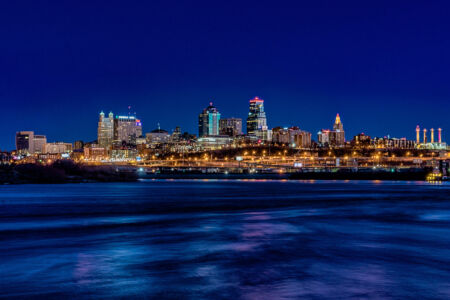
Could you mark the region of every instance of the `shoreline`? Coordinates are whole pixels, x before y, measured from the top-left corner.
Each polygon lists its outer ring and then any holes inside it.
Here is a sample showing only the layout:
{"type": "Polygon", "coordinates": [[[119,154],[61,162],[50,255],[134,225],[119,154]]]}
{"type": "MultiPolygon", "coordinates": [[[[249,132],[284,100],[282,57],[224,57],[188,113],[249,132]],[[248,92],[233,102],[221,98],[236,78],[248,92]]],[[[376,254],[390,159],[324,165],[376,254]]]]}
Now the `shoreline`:
{"type": "Polygon", "coordinates": [[[0,184],[49,184],[82,183],[121,182],[135,182],[141,179],[185,179],[248,180],[356,180],[411,181],[445,181],[449,179],[437,176],[431,176],[433,168],[407,168],[403,169],[389,168],[378,169],[368,168],[350,169],[303,169],[277,172],[265,170],[253,170],[241,169],[237,170],[219,169],[204,170],[194,169],[174,169],[160,168],[146,169],[134,166],[121,167],[115,166],[91,166],[81,165],[68,161],[60,161],[51,165],[26,164],[0,168],[0,184]]]}

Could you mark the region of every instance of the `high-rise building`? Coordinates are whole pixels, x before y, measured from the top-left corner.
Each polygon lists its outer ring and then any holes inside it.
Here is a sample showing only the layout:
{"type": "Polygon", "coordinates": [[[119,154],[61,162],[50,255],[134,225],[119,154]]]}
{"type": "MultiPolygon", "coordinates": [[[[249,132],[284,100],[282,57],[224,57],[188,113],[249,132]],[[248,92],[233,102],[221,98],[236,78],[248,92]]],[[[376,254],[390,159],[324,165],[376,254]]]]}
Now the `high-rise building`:
{"type": "Polygon", "coordinates": [[[334,134],[334,144],[337,146],[341,146],[345,144],[345,132],[339,114],[339,112],[336,116],[335,122],[333,126],[334,134]]]}
{"type": "Polygon", "coordinates": [[[34,140],[33,145],[34,143],[33,149],[34,147],[34,153],[39,153],[37,154],[45,153],[46,149],[47,141],[47,139],[45,135],[34,135],[34,140]]]}
{"type": "Polygon", "coordinates": [[[214,107],[212,102],[211,101],[209,106],[205,108],[199,116],[199,137],[210,136],[214,136],[219,135],[219,128],[220,114],[216,107],[214,107]]]}
{"type": "Polygon", "coordinates": [[[110,148],[112,145],[114,137],[114,117],[112,112],[111,111],[106,119],[104,114],[102,110],[99,117],[98,128],[98,145],[106,149],[110,148]]]}
{"type": "Polygon", "coordinates": [[[19,154],[33,154],[34,152],[34,132],[32,131],[21,131],[16,133],[16,149],[19,154]]]}
{"type": "Polygon", "coordinates": [[[249,113],[247,119],[247,135],[252,136],[260,136],[262,131],[267,131],[268,127],[267,128],[267,123],[266,114],[264,110],[264,100],[257,97],[250,100],[249,113]]]}
{"type": "Polygon", "coordinates": [[[343,146],[345,143],[345,132],[339,114],[337,114],[334,125],[333,126],[333,130],[326,129],[322,129],[322,130],[318,132],[318,143],[324,146],[343,146]]]}
{"type": "Polygon", "coordinates": [[[119,144],[125,143],[133,145],[136,145],[136,138],[142,136],[142,125],[141,121],[134,116],[116,116],[114,120],[114,143],[119,144]]]}
{"type": "Polygon", "coordinates": [[[16,149],[19,154],[27,155],[28,154],[39,154],[45,152],[45,148],[47,141],[46,135],[35,135],[33,131],[21,131],[16,133],[16,149]]]}
{"type": "Polygon", "coordinates": [[[220,119],[219,126],[219,130],[221,135],[236,136],[241,135],[242,133],[242,119],[240,118],[223,118],[225,119],[220,119]]]}

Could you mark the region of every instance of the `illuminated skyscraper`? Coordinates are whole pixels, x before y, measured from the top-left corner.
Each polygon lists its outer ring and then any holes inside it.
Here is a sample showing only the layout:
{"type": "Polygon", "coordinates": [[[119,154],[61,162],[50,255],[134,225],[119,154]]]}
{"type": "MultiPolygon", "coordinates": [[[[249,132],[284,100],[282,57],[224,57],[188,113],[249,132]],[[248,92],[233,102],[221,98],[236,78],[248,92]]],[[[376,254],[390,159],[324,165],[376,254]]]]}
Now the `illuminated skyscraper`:
{"type": "Polygon", "coordinates": [[[109,148],[112,146],[114,135],[114,121],[113,114],[111,111],[106,119],[105,115],[102,110],[99,117],[98,128],[98,143],[100,147],[105,148],[109,148]]]}
{"type": "Polygon", "coordinates": [[[337,114],[334,125],[333,126],[333,130],[326,129],[322,129],[322,130],[318,132],[318,140],[319,144],[323,145],[334,146],[343,146],[345,143],[345,132],[339,114],[337,114]]]}
{"type": "Polygon", "coordinates": [[[333,127],[335,138],[334,144],[340,146],[345,144],[345,132],[338,112],[333,127]]]}
{"type": "Polygon", "coordinates": [[[114,120],[114,143],[119,146],[124,143],[134,145],[136,145],[136,138],[142,136],[142,125],[141,121],[134,116],[116,116],[114,120]]]}
{"type": "Polygon", "coordinates": [[[264,100],[257,97],[250,100],[249,113],[247,119],[247,135],[252,136],[259,136],[262,131],[267,131],[267,123],[266,114],[264,110],[264,100]]]}
{"type": "Polygon", "coordinates": [[[216,107],[214,107],[212,102],[211,101],[209,106],[205,108],[199,116],[199,137],[201,137],[219,135],[219,128],[220,114],[216,107]]]}

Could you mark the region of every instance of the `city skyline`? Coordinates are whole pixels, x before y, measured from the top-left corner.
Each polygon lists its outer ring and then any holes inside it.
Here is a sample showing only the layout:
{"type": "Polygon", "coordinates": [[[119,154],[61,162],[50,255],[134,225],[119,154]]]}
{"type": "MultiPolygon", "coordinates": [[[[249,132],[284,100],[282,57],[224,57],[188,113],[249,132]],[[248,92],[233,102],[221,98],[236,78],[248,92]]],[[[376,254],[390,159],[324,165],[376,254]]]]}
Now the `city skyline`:
{"type": "Polygon", "coordinates": [[[62,299],[392,299],[450,299],[449,245],[450,241],[450,46],[450,1],[270,0],[223,1],[153,0],[28,1],[2,1],[0,15],[0,237],[1,298],[62,299]]]}
{"type": "Polygon", "coordinates": [[[144,131],[152,131],[158,124],[170,131],[179,125],[184,131],[197,132],[199,110],[212,100],[224,116],[246,119],[248,100],[256,95],[265,100],[270,126],[298,126],[313,133],[328,125],[338,112],[344,118],[348,136],[354,136],[362,131],[373,136],[389,135],[414,139],[414,126],[419,125],[423,128],[442,127],[444,134],[450,129],[450,87],[447,82],[450,68],[448,57],[450,45],[444,41],[450,30],[450,22],[445,14],[449,3],[404,3],[380,2],[369,4],[352,1],[340,3],[325,0],[325,4],[293,2],[277,7],[260,2],[232,3],[223,4],[179,2],[175,5],[155,1],[138,7],[111,3],[106,7],[102,2],[93,2],[75,7],[64,2],[49,6],[31,2],[28,6],[11,2],[6,3],[2,11],[0,31],[3,46],[0,50],[0,100],[4,114],[0,120],[0,150],[14,149],[13,137],[19,129],[45,133],[49,140],[95,140],[97,113],[101,111],[125,112],[130,104],[144,122],[144,131]]]}
{"type": "MultiPolygon", "coordinates": [[[[130,118],[139,122],[141,129],[141,136],[145,136],[146,133],[151,132],[156,129],[166,129],[169,134],[176,130],[181,128],[182,132],[188,132],[196,135],[200,137],[198,129],[191,131],[186,130],[182,127],[175,124],[168,129],[167,127],[161,128],[161,124],[158,121],[153,129],[149,126],[144,126],[147,122],[136,118],[136,112],[131,113],[132,106],[127,106],[128,114],[123,114],[119,113],[115,114],[110,110],[104,110],[109,112],[107,115],[102,109],[97,115],[97,122],[99,121],[98,118],[106,115],[105,119],[113,118],[117,121],[117,117],[124,118],[130,115],[130,118]]],[[[444,127],[437,125],[428,127],[419,124],[406,134],[396,136],[387,134],[381,135],[372,134],[363,130],[364,129],[359,130],[346,127],[346,132],[358,132],[354,134],[347,134],[344,140],[349,141],[355,136],[362,133],[370,136],[377,137],[405,138],[412,141],[417,139],[417,128],[421,128],[419,135],[423,135],[423,130],[429,130],[433,129],[437,132],[438,130],[445,132],[444,127]]],[[[97,143],[102,144],[102,142],[98,140],[99,132],[100,134],[99,128],[96,127],[94,131],[95,136],[92,139],[88,138],[73,139],[66,137],[60,139],[48,138],[49,135],[33,129],[17,129],[14,136],[15,136],[17,132],[23,132],[32,131],[39,134],[44,134],[48,140],[58,142],[66,142],[73,143],[76,141],[90,142],[97,141],[97,143]]],[[[332,124],[334,128],[338,124],[331,121],[316,130],[309,130],[305,127],[301,126],[301,129],[311,133],[313,141],[319,142],[320,138],[317,136],[325,129],[322,129],[332,124]]],[[[209,105],[203,109],[203,114],[210,106],[217,110],[221,119],[231,119],[244,114],[239,114],[225,115],[219,112],[221,111],[214,102],[209,102],[209,105]]],[[[271,118],[269,118],[267,129],[297,127],[299,127],[298,123],[281,125],[275,123],[272,127],[270,123],[271,118]]],[[[261,101],[266,104],[262,98],[256,96],[248,100],[246,104],[250,103],[250,109],[253,101],[261,101]]],[[[340,122],[340,113],[338,112],[334,117],[336,122],[340,122]]],[[[248,134],[246,129],[244,130],[245,126],[242,126],[242,134],[248,134]]],[[[238,119],[245,123],[247,119],[246,117],[238,119]]],[[[444,132],[442,134],[442,142],[446,141],[444,132]]],[[[14,147],[10,149],[3,149],[0,145],[0,150],[14,150],[14,147]]],[[[195,117],[191,119],[197,120],[197,127],[198,125],[198,114],[196,119],[195,117]]],[[[217,123],[217,131],[219,129],[218,122],[217,123]]],[[[423,142],[423,136],[419,141],[423,142]]],[[[249,115],[247,112],[247,118],[249,115]]]]}

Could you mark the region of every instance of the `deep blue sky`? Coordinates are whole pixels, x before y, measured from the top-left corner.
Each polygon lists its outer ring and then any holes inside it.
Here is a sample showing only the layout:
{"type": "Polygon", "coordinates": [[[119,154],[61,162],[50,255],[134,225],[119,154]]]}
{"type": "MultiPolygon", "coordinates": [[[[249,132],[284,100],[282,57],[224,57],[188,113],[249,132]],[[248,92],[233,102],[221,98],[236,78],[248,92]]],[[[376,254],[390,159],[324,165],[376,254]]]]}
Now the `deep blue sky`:
{"type": "Polygon", "coordinates": [[[30,130],[47,135],[49,141],[95,140],[99,110],[127,113],[129,104],[143,121],[144,131],[151,131],[159,121],[163,129],[172,130],[177,124],[184,130],[197,133],[197,118],[200,111],[212,100],[224,117],[247,117],[248,100],[256,95],[264,99],[270,127],[296,125],[315,134],[319,129],[331,127],[336,113],[340,113],[349,138],[362,131],[373,136],[387,135],[413,138],[416,124],[429,128],[443,127],[445,137],[450,127],[450,4],[445,1],[201,1],[55,1],[3,1],[0,5],[0,135],[0,149],[13,149],[15,131],[30,130]]]}

